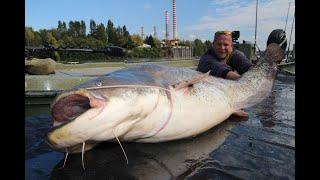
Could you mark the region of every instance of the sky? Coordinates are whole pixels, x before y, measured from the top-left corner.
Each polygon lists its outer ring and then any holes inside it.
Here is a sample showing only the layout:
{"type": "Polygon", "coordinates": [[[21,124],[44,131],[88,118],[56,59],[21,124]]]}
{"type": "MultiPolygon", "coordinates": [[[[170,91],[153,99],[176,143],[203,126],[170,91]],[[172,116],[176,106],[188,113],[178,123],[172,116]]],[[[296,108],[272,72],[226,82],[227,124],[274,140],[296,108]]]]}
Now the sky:
{"type": "MultiPolygon", "coordinates": [[[[153,27],[156,26],[157,39],[165,39],[165,24],[164,11],[168,11],[169,15],[170,39],[173,35],[172,30],[172,0],[71,0],[25,0],[25,26],[31,27],[35,30],[57,28],[59,19],[67,24],[71,21],[79,21],[84,20],[89,33],[89,23],[92,18],[97,24],[103,23],[105,26],[110,18],[116,28],[125,25],[130,34],[141,34],[141,27],[143,27],[145,35],[153,35],[153,27]]],[[[240,30],[240,35],[239,42],[245,40],[254,43],[255,39],[256,5],[256,0],[176,0],[176,6],[178,39],[183,40],[193,40],[197,38],[203,41],[208,40],[212,41],[214,32],[221,30],[240,30]]],[[[295,0],[258,0],[257,32],[256,37],[258,47],[263,51],[265,48],[267,39],[272,30],[277,29],[286,29],[288,44],[291,36],[290,48],[295,41],[295,24],[294,20],[295,4],[295,0]]]]}

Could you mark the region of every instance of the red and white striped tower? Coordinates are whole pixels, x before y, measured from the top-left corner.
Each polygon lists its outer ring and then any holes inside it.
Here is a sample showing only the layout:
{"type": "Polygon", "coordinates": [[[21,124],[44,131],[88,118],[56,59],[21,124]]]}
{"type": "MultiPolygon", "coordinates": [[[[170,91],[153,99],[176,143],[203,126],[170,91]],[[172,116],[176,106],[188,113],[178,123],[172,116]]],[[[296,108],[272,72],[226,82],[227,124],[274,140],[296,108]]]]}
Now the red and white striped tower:
{"type": "Polygon", "coordinates": [[[177,34],[177,26],[176,11],[176,1],[174,0],[172,0],[173,12],[173,40],[177,40],[178,39],[177,34]]]}
{"type": "Polygon", "coordinates": [[[167,40],[169,40],[169,22],[168,15],[168,11],[165,11],[165,29],[166,27],[165,38],[167,40]]]}

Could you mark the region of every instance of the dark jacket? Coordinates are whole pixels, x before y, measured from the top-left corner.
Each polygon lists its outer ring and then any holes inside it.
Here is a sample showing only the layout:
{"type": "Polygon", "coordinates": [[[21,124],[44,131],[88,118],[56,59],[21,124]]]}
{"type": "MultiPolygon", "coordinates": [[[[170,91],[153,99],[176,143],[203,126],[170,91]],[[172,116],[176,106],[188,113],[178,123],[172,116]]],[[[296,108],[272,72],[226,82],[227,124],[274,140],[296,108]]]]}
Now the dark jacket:
{"type": "Polygon", "coordinates": [[[210,75],[225,78],[228,72],[236,70],[240,75],[246,72],[252,65],[252,64],[249,59],[245,56],[243,52],[239,51],[240,50],[233,49],[232,53],[226,64],[222,61],[218,59],[213,50],[214,49],[209,49],[201,58],[198,65],[197,70],[198,71],[205,73],[211,70],[210,75]]]}

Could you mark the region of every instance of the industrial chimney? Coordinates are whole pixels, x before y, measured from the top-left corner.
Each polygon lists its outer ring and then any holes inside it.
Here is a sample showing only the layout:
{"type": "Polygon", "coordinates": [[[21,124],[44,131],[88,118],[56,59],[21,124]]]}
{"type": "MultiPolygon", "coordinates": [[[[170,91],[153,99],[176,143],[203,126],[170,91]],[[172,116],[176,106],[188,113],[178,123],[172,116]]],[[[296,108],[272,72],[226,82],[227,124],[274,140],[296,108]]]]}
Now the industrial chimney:
{"type": "Polygon", "coordinates": [[[177,32],[177,26],[176,11],[176,1],[174,0],[172,0],[173,14],[173,40],[177,40],[178,39],[177,32]]]}
{"type": "Polygon", "coordinates": [[[165,37],[166,41],[169,40],[169,22],[168,15],[168,11],[165,11],[165,29],[166,27],[165,37]]]}
{"type": "Polygon", "coordinates": [[[141,26],[141,38],[144,39],[144,33],[143,26],[141,26]]]}
{"type": "Polygon", "coordinates": [[[156,31],[156,26],[154,26],[154,30],[153,34],[154,32],[153,36],[156,37],[157,36],[156,31]]]}

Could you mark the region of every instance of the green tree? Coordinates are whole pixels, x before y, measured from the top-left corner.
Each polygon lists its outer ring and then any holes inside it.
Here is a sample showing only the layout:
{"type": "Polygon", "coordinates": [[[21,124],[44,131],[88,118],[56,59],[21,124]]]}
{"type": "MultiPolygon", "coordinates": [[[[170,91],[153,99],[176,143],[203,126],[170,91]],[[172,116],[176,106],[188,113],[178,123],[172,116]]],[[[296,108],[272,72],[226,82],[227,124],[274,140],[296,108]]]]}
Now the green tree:
{"type": "Polygon", "coordinates": [[[86,38],[86,43],[89,48],[96,49],[101,49],[105,47],[106,43],[102,42],[102,41],[97,39],[92,36],[88,36],[90,37],[86,38]]]}
{"type": "Polygon", "coordinates": [[[44,45],[50,45],[54,47],[57,47],[58,46],[58,42],[57,41],[52,34],[53,33],[47,30],[42,30],[44,31],[40,31],[40,36],[41,34],[42,41],[44,45]]]}
{"type": "Polygon", "coordinates": [[[143,45],[143,41],[139,35],[135,34],[129,36],[129,40],[131,44],[130,48],[132,48],[143,45]]]}
{"type": "Polygon", "coordinates": [[[66,23],[59,20],[58,22],[58,26],[57,30],[60,32],[64,33],[68,31],[67,30],[66,23]]]}
{"type": "Polygon", "coordinates": [[[145,43],[151,46],[151,47],[155,47],[155,43],[153,38],[150,34],[150,36],[146,36],[146,39],[145,37],[144,43],[145,43]]]}
{"type": "Polygon", "coordinates": [[[126,45],[126,48],[131,49],[132,49],[137,46],[133,41],[131,38],[131,37],[130,35],[126,45]]]}
{"type": "Polygon", "coordinates": [[[70,20],[68,30],[68,34],[69,36],[73,36],[74,38],[75,32],[74,23],[75,22],[71,21],[70,20]]]}
{"type": "Polygon", "coordinates": [[[192,45],[190,41],[188,40],[185,41],[185,46],[187,46],[191,47],[192,45]]]}
{"type": "Polygon", "coordinates": [[[130,33],[128,32],[125,25],[122,27],[123,36],[126,38],[129,38],[130,33]]]}
{"type": "MultiPolygon", "coordinates": [[[[125,25],[121,27],[120,25],[116,28],[111,20],[108,20],[107,27],[102,24],[97,25],[94,20],[90,20],[90,31],[88,37],[86,34],[86,26],[84,20],[78,21],[69,21],[68,28],[65,22],[59,20],[58,23],[57,28],[51,29],[43,29],[38,31],[34,31],[31,27],[25,27],[25,39],[26,45],[37,46],[46,45],[50,45],[55,47],[62,46],[60,47],[79,48],[87,48],[100,49],[105,47],[106,45],[111,44],[119,46],[130,49],[135,49],[133,53],[134,57],[160,57],[160,48],[161,44],[160,40],[149,35],[145,40],[146,43],[151,45],[153,48],[134,48],[142,45],[144,41],[140,36],[136,34],[130,35],[130,34],[125,25]]],[[[59,52],[58,54],[54,55],[55,59],[67,60],[72,59],[104,59],[106,54],[100,53],[96,53],[92,54],[88,53],[68,52],[69,53],[59,52]]]]}
{"type": "Polygon", "coordinates": [[[47,44],[49,44],[54,47],[58,47],[58,42],[57,41],[53,36],[51,32],[47,32],[44,40],[47,44]]]}
{"type": "Polygon", "coordinates": [[[194,50],[194,54],[195,56],[199,56],[203,55],[206,50],[206,47],[204,43],[202,43],[202,41],[198,39],[195,39],[193,44],[194,50]]]}
{"type": "Polygon", "coordinates": [[[35,39],[35,35],[33,29],[30,27],[26,27],[25,30],[25,45],[30,46],[34,45],[35,39]]]}
{"type": "Polygon", "coordinates": [[[99,40],[105,43],[106,45],[107,41],[107,34],[105,30],[105,27],[102,23],[97,26],[97,31],[95,36],[94,37],[99,40]]]}
{"type": "Polygon", "coordinates": [[[211,41],[207,40],[204,42],[204,43],[207,50],[212,47],[212,45],[211,41]]]}
{"type": "Polygon", "coordinates": [[[126,48],[128,48],[128,44],[130,43],[129,40],[130,42],[130,37],[129,39],[130,34],[127,30],[125,24],[122,28],[121,32],[122,32],[121,36],[122,40],[121,40],[122,42],[120,46],[126,48]]]}
{"type": "MultiPolygon", "coordinates": [[[[58,26],[56,30],[52,30],[53,37],[54,36],[57,40],[58,42],[62,41],[63,36],[66,36],[67,34],[67,30],[68,32],[66,25],[67,24],[63,21],[58,20],[60,21],[58,21],[58,26]]],[[[59,44],[61,44],[60,42],[59,44]]]]}
{"type": "Polygon", "coordinates": [[[81,36],[81,25],[79,21],[74,21],[74,28],[75,32],[74,37],[78,37],[81,36]]]}
{"type": "Polygon", "coordinates": [[[87,42],[86,37],[80,37],[76,38],[73,38],[74,43],[77,48],[87,48],[88,46],[87,42]]]}
{"type": "Polygon", "coordinates": [[[62,40],[62,44],[59,44],[63,47],[67,47],[72,48],[76,47],[76,45],[72,37],[67,35],[68,36],[63,36],[62,40]]]}
{"type": "Polygon", "coordinates": [[[82,34],[81,29],[81,23],[78,21],[70,21],[69,24],[68,34],[73,37],[75,38],[80,36],[82,35],[81,32],[82,34]]]}
{"type": "Polygon", "coordinates": [[[188,40],[181,40],[179,44],[183,46],[186,46],[191,47],[192,45],[190,41],[188,40]]]}
{"type": "Polygon", "coordinates": [[[55,39],[58,41],[62,39],[62,31],[59,30],[59,27],[58,29],[54,29],[50,30],[50,31],[55,39]]]}
{"type": "Polygon", "coordinates": [[[108,42],[114,45],[117,41],[117,37],[115,28],[114,27],[113,22],[110,20],[108,20],[106,31],[107,32],[108,42]]]}
{"type": "Polygon", "coordinates": [[[123,27],[122,29],[119,25],[116,30],[115,36],[116,38],[114,40],[113,44],[117,46],[124,47],[125,47],[125,44],[126,46],[128,40],[127,39],[124,35],[123,27]]]}
{"type": "Polygon", "coordinates": [[[154,45],[154,47],[159,49],[160,47],[161,49],[161,41],[158,39],[154,37],[153,39],[154,45]]]}
{"type": "Polygon", "coordinates": [[[79,31],[80,35],[80,36],[85,37],[86,35],[86,26],[84,21],[82,20],[81,19],[80,26],[80,33],[79,31]]]}
{"type": "Polygon", "coordinates": [[[67,31],[67,27],[65,22],[63,22],[62,29],[65,34],[67,31]]]}
{"type": "Polygon", "coordinates": [[[34,46],[38,46],[42,45],[42,39],[40,33],[37,31],[35,31],[34,34],[34,40],[32,44],[34,46]]]}
{"type": "Polygon", "coordinates": [[[97,30],[97,28],[96,24],[94,20],[90,20],[90,34],[91,36],[95,36],[95,34],[97,30]]]}

